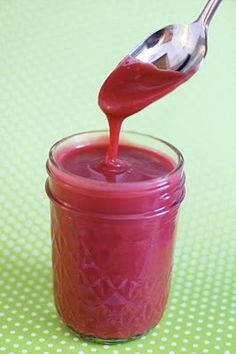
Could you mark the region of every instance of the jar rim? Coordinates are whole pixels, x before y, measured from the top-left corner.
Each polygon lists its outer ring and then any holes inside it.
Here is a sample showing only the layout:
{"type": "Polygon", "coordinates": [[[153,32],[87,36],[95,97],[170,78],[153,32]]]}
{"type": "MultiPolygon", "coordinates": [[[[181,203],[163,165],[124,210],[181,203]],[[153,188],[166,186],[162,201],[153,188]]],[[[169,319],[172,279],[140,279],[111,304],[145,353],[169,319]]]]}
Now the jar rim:
{"type": "Polygon", "coordinates": [[[151,139],[164,145],[170,149],[177,156],[177,160],[176,165],[171,171],[162,176],[143,181],[133,182],[119,182],[115,183],[106,181],[101,181],[95,180],[85,177],[76,175],[69,171],[64,168],[57,162],[53,155],[57,147],[64,142],[77,136],[80,136],[88,134],[106,134],[110,132],[107,130],[93,130],[89,131],[85,131],[67,136],[59,140],[50,148],[49,152],[49,156],[46,167],[49,175],[54,175],[48,163],[52,164],[53,168],[60,171],[64,175],[66,180],[67,180],[68,184],[78,185],[82,188],[88,186],[89,181],[89,189],[103,189],[107,191],[111,190],[112,192],[116,191],[127,190],[148,189],[153,187],[162,186],[166,185],[168,179],[176,175],[183,168],[184,160],[182,153],[172,144],[162,139],[153,136],[149,134],[138,132],[126,130],[122,130],[121,133],[145,137],[151,139]]]}

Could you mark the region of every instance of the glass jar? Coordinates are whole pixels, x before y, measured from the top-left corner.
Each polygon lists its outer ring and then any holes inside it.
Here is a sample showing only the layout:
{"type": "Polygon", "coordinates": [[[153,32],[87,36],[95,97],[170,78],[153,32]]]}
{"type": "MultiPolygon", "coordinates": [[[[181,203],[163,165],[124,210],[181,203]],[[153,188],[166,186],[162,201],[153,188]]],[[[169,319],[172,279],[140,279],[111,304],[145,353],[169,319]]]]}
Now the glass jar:
{"type": "Polygon", "coordinates": [[[161,153],[171,159],[174,164],[173,170],[164,176],[141,182],[115,183],[98,181],[75,175],[64,169],[58,162],[58,157],[70,150],[102,141],[108,144],[108,131],[94,131],[74,135],[59,141],[51,148],[47,164],[48,178],[46,184],[46,190],[51,202],[52,257],[54,280],[54,295],[56,307],[62,320],[77,333],[84,338],[106,343],[122,342],[138,337],[158,324],[165,309],[168,297],[173,261],[177,215],[180,204],[184,196],[183,158],[180,152],[171,144],[148,135],[131,132],[122,132],[119,141],[161,153]]]}

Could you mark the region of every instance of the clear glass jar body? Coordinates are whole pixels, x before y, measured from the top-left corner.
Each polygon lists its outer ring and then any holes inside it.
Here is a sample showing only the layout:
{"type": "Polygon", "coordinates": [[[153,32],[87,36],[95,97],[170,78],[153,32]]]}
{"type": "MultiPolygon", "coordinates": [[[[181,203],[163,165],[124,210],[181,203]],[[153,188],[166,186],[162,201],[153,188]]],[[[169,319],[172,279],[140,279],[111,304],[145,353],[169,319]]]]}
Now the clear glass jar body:
{"type": "Polygon", "coordinates": [[[60,168],[57,163],[57,156],[67,150],[108,138],[108,132],[87,132],[68,137],[55,144],[50,151],[47,167],[49,175],[46,184],[46,190],[51,202],[52,257],[54,280],[54,296],[57,309],[64,322],[80,335],[89,339],[106,342],[121,342],[137,337],[155,326],[161,319],[167,302],[173,261],[177,215],[180,204],[184,196],[183,158],[180,152],[168,143],[143,134],[128,132],[121,133],[121,141],[160,152],[173,160],[176,168],[164,177],[142,182],[117,183],[92,181],[86,178],[75,176],[60,168]]]}

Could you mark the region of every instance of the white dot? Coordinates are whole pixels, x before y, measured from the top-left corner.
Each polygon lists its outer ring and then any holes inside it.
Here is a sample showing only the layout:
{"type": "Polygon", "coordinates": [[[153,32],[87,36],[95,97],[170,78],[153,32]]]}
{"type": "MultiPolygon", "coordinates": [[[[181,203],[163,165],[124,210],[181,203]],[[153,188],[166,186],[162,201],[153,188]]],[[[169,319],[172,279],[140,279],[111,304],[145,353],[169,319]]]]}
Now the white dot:
{"type": "Polygon", "coordinates": [[[125,347],[126,352],[127,351],[130,351],[132,349],[129,347],[125,347]]]}
{"type": "Polygon", "coordinates": [[[136,345],[138,346],[136,347],[142,348],[143,346],[144,345],[140,343],[136,345]]]}
{"type": "Polygon", "coordinates": [[[109,345],[104,345],[103,348],[105,349],[109,349],[109,345]]]}
{"type": "Polygon", "coordinates": [[[95,348],[91,348],[91,352],[96,352],[98,350],[95,348]]]}

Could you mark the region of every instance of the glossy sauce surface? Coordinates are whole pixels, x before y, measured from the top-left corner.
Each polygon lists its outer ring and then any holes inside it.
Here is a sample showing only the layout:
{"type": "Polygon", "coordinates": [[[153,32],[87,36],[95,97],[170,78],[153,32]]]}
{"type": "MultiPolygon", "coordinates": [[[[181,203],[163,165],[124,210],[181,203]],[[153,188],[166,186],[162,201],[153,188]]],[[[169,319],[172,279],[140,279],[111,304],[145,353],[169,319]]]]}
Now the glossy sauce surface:
{"type": "Polygon", "coordinates": [[[75,175],[99,181],[117,182],[121,183],[130,182],[140,182],[164,176],[174,169],[175,163],[162,154],[142,148],[129,145],[119,145],[119,158],[117,161],[116,169],[111,171],[106,165],[104,159],[108,146],[103,144],[93,144],[77,149],[73,149],[57,158],[59,165],[66,171],[75,175]]]}

